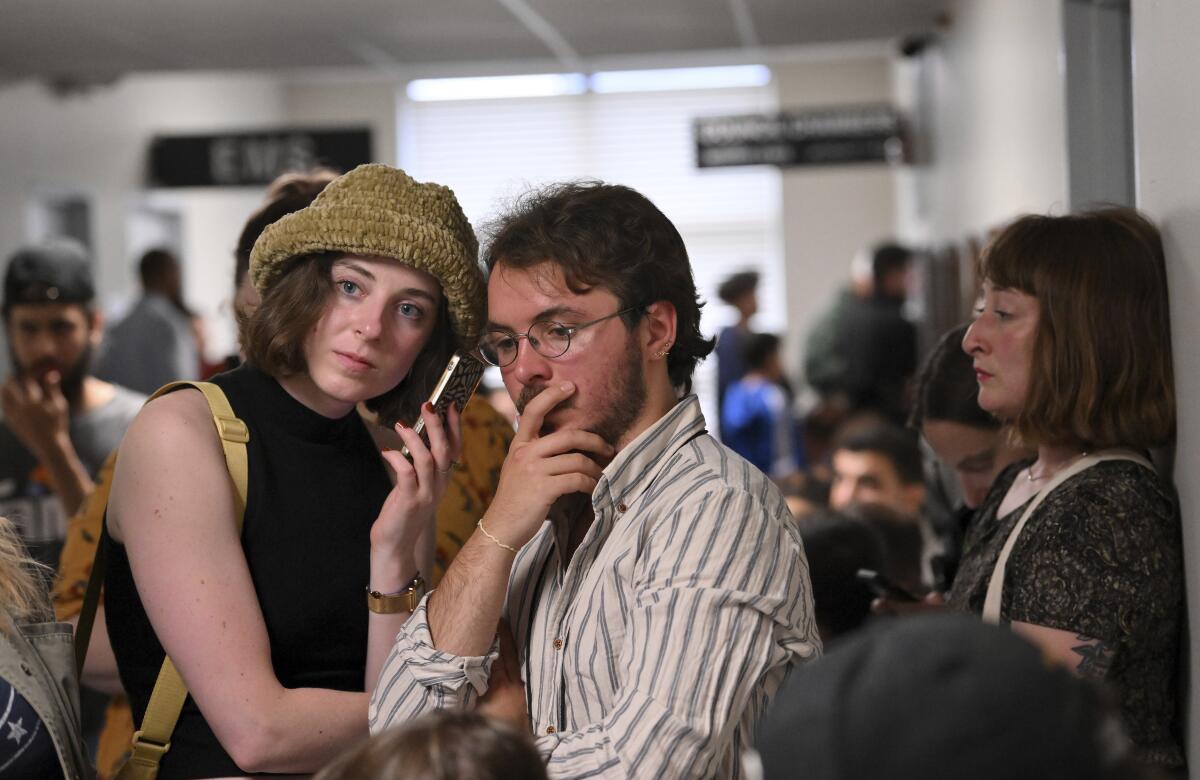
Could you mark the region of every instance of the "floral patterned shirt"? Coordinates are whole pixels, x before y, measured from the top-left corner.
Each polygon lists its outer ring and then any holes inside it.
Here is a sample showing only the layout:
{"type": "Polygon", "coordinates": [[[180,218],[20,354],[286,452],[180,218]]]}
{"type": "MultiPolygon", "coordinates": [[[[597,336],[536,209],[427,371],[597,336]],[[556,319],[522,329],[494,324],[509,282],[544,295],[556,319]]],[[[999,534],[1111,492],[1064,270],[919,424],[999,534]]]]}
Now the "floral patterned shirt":
{"type": "MultiPolygon", "coordinates": [[[[1034,512],[1014,546],[1007,565],[1000,619],[1063,629],[1103,642],[1114,651],[1106,677],[1118,697],[1121,715],[1140,761],[1174,768],[1183,765],[1178,716],[1177,673],[1183,600],[1183,576],[1179,508],[1172,490],[1147,468],[1130,461],[1104,461],[1076,475],[1048,495],[1034,512]]],[[[982,614],[987,588],[999,553],[1028,504],[997,518],[998,507],[1028,460],[1010,465],[997,479],[966,533],[962,562],[947,602],[953,608],[982,614]]]]}

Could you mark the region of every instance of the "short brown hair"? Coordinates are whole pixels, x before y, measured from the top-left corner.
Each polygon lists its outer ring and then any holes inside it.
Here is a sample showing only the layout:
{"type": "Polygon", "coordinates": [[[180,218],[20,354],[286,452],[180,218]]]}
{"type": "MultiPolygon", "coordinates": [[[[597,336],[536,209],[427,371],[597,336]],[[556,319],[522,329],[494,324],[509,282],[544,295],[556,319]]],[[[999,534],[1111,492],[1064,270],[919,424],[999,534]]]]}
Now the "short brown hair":
{"type": "Polygon", "coordinates": [[[695,365],[712,351],[716,340],[703,338],[699,328],[701,303],[697,295],[686,247],[675,226],[651,201],[631,188],[592,181],[558,183],[523,195],[512,208],[485,228],[491,239],[484,256],[489,273],[500,262],[514,268],[531,268],[548,261],[561,268],[568,288],[579,294],[593,287],[605,288],[618,298],[620,309],[635,308],[621,317],[630,328],[644,315],[644,307],[659,301],[671,302],[677,313],[677,333],[666,363],[672,385],[689,393],[695,365]]]}
{"type": "Polygon", "coordinates": [[[996,287],[1017,290],[1038,299],[1039,318],[1033,351],[1030,384],[1023,408],[1012,423],[1016,433],[1025,444],[1080,445],[1093,449],[1121,446],[1145,448],[1166,443],[1174,432],[1175,406],[1165,265],[1161,237],[1151,221],[1131,208],[1112,207],[1056,217],[1031,215],[1020,218],[995,236],[981,257],[981,276],[996,287]]]}
{"type": "Polygon", "coordinates": [[[407,724],[376,735],[323,769],[314,780],[489,780],[544,780],[547,776],[543,763],[530,737],[507,724],[488,719],[478,713],[444,709],[407,724]]]}
{"type": "MultiPolygon", "coordinates": [[[[287,377],[305,372],[304,341],[324,312],[332,290],[332,266],[341,253],[320,253],[290,258],[284,272],[264,293],[262,303],[247,315],[238,315],[240,340],[248,363],[275,377],[287,377]]],[[[437,320],[429,339],[415,360],[409,374],[392,390],[366,402],[367,407],[379,414],[381,423],[391,427],[397,420],[414,421],[419,413],[421,403],[428,397],[454,350],[454,332],[450,324],[448,308],[443,295],[437,309],[437,320]]]]}

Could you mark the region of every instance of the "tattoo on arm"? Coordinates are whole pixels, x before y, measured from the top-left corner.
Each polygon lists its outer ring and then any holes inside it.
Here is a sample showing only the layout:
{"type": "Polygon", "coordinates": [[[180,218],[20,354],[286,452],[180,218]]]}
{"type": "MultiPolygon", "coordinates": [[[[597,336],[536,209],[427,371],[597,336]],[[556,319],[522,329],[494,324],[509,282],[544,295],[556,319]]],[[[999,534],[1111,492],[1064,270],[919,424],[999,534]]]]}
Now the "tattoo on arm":
{"type": "Polygon", "coordinates": [[[1115,650],[1103,641],[1091,638],[1081,634],[1075,638],[1082,643],[1072,648],[1073,652],[1080,658],[1075,671],[1082,677],[1102,679],[1107,676],[1115,654],[1115,650]]]}

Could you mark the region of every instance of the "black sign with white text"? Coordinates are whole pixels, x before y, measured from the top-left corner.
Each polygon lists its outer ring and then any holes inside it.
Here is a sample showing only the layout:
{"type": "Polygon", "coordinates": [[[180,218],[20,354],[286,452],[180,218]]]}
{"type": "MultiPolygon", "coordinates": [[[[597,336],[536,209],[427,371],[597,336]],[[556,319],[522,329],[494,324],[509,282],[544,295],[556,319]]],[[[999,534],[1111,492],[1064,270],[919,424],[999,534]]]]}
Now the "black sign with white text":
{"type": "Polygon", "coordinates": [[[698,118],[694,124],[698,168],[768,164],[784,167],[860,163],[903,163],[906,158],[903,119],[895,109],[887,105],[860,105],[786,112],[773,115],[748,115],[698,118]]]}
{"type": "Polygon", "coordinates": [[[170,136],[154,138],[150,148],[149,173],[150,187],[169,187],[251,186],[267,184],[281,174],[290,171],[302,171],[321,165],[345,172],[360,164],[372,161],[371,131],[360,128],[331,130],[289,129],[269,131],[189,136],[170,136]]]}

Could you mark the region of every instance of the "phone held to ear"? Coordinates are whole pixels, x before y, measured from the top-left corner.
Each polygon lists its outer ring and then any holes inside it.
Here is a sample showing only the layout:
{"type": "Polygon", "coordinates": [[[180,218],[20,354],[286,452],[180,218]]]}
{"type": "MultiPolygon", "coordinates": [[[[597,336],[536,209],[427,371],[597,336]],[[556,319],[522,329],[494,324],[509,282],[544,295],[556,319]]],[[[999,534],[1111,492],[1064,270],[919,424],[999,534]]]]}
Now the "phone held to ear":
{"type": "Polygon", "coordinates": [[[900,602],[921,602],[920,598],[906,589],[896,584],[878,572],[870,569],[858,569],[856,573],[856,579],[868,586],[877,597],[900,602]]]}
{"type": "MultiPolygon", "coordinates": [[[[470,355],[456,351],[451,357],[439,380],[427,400],[443,420],[451,403],[455,404],[460,414],[476,390],[481,380],[485,367],[483,363],[470,355]]],[[[425,424],[423,416],[419,415],[411,427],[428,445],[428,437],[424,430],[425,424]]],[[[411,457],[407,447],[402,447],[401,452],[404,457],[411,457]]]]}

